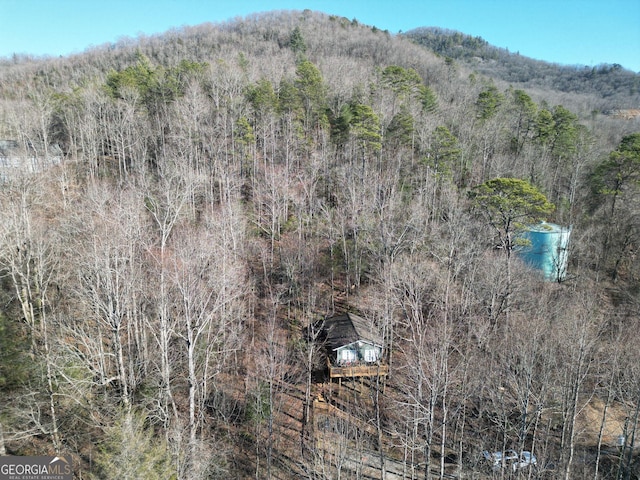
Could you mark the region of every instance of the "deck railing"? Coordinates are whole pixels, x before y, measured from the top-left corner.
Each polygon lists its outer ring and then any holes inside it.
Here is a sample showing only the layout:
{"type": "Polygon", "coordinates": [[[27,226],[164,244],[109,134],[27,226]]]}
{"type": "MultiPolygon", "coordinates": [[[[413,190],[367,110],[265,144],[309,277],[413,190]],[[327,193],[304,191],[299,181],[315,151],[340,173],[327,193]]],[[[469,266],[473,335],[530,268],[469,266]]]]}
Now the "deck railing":
{"type": "Polygon", "coordinates": [[[330,362],[330,360],[327,360],[328,370],[329,368],[329,374],[331,378],[352,377],[364,377],[387,376],[389,370],[388,365],[381,363],[352,362],[348,364],[340,365],[335,365],[330,362]]]}

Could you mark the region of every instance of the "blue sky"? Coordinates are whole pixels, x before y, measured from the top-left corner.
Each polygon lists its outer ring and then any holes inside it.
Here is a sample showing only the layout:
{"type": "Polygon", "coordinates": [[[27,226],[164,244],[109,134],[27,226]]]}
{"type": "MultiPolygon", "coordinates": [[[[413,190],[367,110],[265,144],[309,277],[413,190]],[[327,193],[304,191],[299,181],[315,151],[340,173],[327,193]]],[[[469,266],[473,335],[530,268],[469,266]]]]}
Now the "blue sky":
{"type": "Polygon", "coordinates": [[[275,10],[299,10],[308,9],[342,16],[395,33],[423,26],[434,26],[456,30],[475,36],[480,36],[493,45],[533,58],[570,65],[595,65],[603,63],[616,63],[640,73],[640,0],[332,0],[75,0],[0,0],[0,56],[22,53],[56,56],[82,52],[88,47],[113,42],[122,37],[157,34],[172,28],[209,22],[220,22],[254,13],[275,10]]]}

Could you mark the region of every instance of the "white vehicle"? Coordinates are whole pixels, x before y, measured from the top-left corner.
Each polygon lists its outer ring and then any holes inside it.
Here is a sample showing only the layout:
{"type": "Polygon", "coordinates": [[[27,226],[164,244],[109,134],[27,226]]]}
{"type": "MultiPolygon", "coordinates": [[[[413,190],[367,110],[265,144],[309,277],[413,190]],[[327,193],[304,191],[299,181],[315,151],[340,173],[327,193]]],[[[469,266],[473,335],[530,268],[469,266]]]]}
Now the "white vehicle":
{"type": "Polygon", "coordinates": [[[519,469],[525,468],[531,465],[535,465],[537,462],[535,455],[528,451],[524,451],[519,455],[515,450],[507,450],[503,452],[500,451],[491,453],[487,451],[483,451],[483,456],[491,463],[494,470],[500,469],[504,466],[510,466],[514,472],[519,469]]]}

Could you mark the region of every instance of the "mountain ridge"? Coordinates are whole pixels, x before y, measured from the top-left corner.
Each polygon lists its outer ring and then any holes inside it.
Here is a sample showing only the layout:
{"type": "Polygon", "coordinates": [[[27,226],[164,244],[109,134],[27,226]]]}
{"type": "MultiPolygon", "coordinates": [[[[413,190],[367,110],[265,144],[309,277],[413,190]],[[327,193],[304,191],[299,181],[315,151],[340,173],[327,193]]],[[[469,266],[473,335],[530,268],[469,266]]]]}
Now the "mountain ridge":
{"type": "Polygon", "coordinates": [[[507,49],[494,46],[479,36],[473,36],[454,30],[438,27],[419,27],[401,34],[418,44],[426,47],[442,57],[453,59],[473,71],[525,88],[550,88],[561,92],[574,93],[586,93],[596,95],[606,100],[611,110],[625,108],[632,108],[640,106],[640,73],[635,73],[618,64],[601,64],[594,66],[566,65],[528,57],[512,52],[507,49]]]}

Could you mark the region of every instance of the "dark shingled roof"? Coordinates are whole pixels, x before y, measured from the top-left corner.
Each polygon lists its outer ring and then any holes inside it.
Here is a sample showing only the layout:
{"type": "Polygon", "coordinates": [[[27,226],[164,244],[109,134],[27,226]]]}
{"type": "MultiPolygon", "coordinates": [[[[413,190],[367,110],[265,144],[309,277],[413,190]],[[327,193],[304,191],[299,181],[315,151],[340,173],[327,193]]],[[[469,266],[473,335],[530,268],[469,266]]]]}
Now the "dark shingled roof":
{"type": "Polygon", "coordinates": [[[329,351],[355,342],[359,340],[369,342],[382,347],[382,338],[371,330],[369,323],[363,318],[351,313],[346,313],[324,320],[325,343],[329,351]]]}

